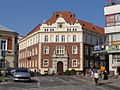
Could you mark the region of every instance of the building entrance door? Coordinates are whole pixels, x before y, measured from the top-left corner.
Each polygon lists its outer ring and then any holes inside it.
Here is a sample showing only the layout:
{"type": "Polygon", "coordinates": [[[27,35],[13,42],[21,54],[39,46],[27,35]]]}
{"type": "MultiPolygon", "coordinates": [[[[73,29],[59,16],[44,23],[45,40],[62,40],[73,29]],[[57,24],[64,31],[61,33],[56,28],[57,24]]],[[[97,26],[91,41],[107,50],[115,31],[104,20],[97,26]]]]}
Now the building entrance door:
{"type": "Polygon", "coordinates": [[[60,61],[57,63],[57,73],[59,73],[63,72],[63,63],[64,62],[60,61]]]}
{"type": "Polygon", "coordinates": [[[117,68],[118,75],[120,75],[120,67],[117,68]]]}

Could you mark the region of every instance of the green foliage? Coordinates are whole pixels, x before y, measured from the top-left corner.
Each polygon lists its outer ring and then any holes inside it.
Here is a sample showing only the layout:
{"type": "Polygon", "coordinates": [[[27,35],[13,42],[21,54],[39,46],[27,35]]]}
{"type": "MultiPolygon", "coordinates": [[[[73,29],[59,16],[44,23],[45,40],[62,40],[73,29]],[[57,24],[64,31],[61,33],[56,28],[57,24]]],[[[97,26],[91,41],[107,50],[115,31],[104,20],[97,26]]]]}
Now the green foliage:
{"type": "Polygon", "coordinates": [[[75,75],[76,73],[75,69],[72,69],[71,71],[71,75],[75,75]]]}
{"type": "Polygon", "coordinates": [[[65,75],[70,75],[71,73],[71,71],[67,70],[66,71],[62,73],[65,75]]]}
{"type": "Polygon", "coordinates": [[[4,80],[4,78],[2,77],[0,77],[0,81],[4,80]]]}
{"type": "Polygon", "coordinates": [[[71,69],[73,70],[66,70],[64,73],[63,71],[63,75],[75,75],[76,73],[75,69],[71,69]]]}

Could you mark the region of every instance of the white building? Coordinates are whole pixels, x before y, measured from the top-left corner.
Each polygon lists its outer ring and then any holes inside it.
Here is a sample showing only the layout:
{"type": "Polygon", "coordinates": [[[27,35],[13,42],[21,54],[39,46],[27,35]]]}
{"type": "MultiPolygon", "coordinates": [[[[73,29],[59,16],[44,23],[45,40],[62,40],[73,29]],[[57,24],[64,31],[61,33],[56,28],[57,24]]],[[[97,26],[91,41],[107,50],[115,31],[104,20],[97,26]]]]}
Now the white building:
{"type": "Polygon", "coordinates": [[[120,74],[120,4],[116,4],[116,2],[115,2],[110,5],[104,7],[104,14],[106,18],[106,22],[105,31],[107,38],[108,44],[108,48],[107,48],[109,55],[109,68],[110,74],[116,74],[114,75],[120,74]]]}
{"type": "Polygon", "coordinates": [[[95,45],[97,45],[104,42],[104,29],[102,28],[87,22],[77,19],[73,13],[67,11],[61,12],[63,11],[60,11],[53,13],[52,17],[46,21],[44,23],[40,24],[36,27],[29,33],[21,39],[19,41],[19,67],[26,67],[32,70],[38,68],[41,70],[41,74],[43,74],[49,70],[49,72],[55,71],[55,73],[58,73],[63,72],[67,70],[71,70],[74,69],[77,71],[86,71],[90,69],[91,68],[98,68],[100,67],[100,63],[99,58],[95,57],[92,53],[94,44],[95,45]]]}

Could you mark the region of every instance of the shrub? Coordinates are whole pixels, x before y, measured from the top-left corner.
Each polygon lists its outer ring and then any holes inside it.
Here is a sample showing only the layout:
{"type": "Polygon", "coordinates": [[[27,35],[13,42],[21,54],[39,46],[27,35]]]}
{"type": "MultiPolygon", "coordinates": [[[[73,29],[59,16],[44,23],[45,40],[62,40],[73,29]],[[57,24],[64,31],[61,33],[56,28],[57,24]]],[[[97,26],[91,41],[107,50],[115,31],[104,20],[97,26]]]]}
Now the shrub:
{"type": "Polygon", "coordinates": [[[71,75],[75,75],[76,73],[75,69],[72,69],[71,71],[71,75]]]}
{"type": "Polygon", "coordinates": [[[70,75],[71,73],[71,71],[67,70],[66,71],[62,73],[65,75],[70,75]]]}

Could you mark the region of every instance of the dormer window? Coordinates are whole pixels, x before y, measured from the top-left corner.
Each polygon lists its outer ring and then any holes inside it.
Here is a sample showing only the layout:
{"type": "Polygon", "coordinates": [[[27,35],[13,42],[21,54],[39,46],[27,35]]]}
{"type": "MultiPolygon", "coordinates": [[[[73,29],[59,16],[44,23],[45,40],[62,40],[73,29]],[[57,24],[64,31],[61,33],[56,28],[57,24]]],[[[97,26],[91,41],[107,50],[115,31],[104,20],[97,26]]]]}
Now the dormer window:
{"type": "Polygon", "coordinates": [[[56,15],[57,18],[59,15],[56,15]]]}
{"type": "Polygon", "coordinates": [[[62,23],[58,23],[58,28],[62,28],[62,23]]]}
{"type": "Polygon", "coordinates": [[[54,31],[55,30],[51,28],[50,31],[54,31]]]}
{"type": "Polygon", "coordinates": [[[95,27],[92,28],[95,30],[95,27]]]}
{"type": "Polygon", "coordinates": [[[46,29],[43,30],[46,31],[46,29]]]}
{"type": "Polygon", "coordinates": [[[70,15],[70,19],[72,16],[74,15],[70,15]]]}
{"type": "Polygon", "coordinates": [[[45,32],[48,32],[50,30],[48,29],[44,29],[45,32]]]}

